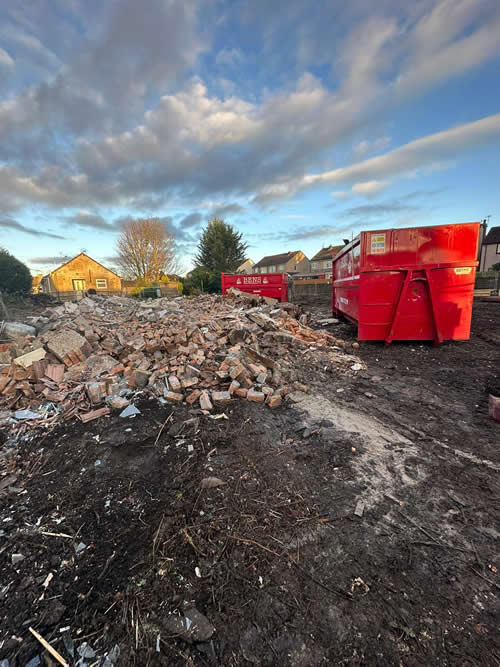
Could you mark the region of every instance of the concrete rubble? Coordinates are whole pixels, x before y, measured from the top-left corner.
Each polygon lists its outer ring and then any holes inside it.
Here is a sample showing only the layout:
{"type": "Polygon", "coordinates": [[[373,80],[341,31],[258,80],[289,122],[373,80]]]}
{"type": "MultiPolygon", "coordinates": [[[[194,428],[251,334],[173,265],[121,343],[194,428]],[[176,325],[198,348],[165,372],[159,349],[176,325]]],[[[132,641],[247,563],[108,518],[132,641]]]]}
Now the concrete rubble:
{"type": "Polygon", "coordinates": [[[30,318],[30,327],[11,326],[12,340],[1,345],[0,376],[0,425],[10,425],[17,429],[50,424],[76,417],[85,422],[109,414],[111,410],[128,410],[135,394],[154,397],[163,403],[179,403],[184,401],[205,413],[238,399],[262,403],[271,408],[279,408],[284,397],[293,390],[308,390],[293,385],[293,361],[286,356],[321,348],[332,350],[346,358],[342,372],[349,373],[349,368],[361,368],[359,360],[343,350],[346,344],[325,330],[314,330],[299,322],[300,310],[292,304],[267,303],[262,299],[234,294],[227,296],[204,295],[193,298],[165,298],[140,302],[132,298],[96,296],[46,309],[41,316],[30,318]],[[15,414],[27,410],[32,414],[30,420],[16,421],[15,414]]]}

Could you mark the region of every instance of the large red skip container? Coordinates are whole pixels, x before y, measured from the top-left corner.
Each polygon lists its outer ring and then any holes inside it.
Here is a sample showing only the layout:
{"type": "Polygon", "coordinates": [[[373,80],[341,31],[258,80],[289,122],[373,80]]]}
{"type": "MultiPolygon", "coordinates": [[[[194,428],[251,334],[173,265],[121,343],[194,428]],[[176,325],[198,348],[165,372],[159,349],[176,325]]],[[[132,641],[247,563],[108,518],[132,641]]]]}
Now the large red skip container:
{"type": "Polygon", "coordinates": [[[225,294],[229,288],[233,287],[241,291],[277,299],[284,302],[288,301],[288,274],[284,273],[262,274],[227,274],[221,273],[221,279],[222,293],[225,294]]]}
{"type": "Polygon", "coordinates": [[[363,232],[333,258],[333,312],[344,316],[358,324],[358,339],[363,340],[383,340],[387,343],[397,340],[433,340],[437,345],[444,340],[464,340],[469,339],[480,223],[457,224],[363,232]]]}

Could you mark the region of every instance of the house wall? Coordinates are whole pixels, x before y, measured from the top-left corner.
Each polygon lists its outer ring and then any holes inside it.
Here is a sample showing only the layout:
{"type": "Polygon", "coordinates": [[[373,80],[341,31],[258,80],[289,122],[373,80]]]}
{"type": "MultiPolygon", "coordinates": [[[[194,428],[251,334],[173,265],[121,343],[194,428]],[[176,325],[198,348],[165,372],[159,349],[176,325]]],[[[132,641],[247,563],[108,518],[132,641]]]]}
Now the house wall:
{"type": "Polygon", "coordinates": [[[289,272],[310,273],[310,262],[301,251],[285,265],[285,271],[289,272]]]}
{"type": "Polygon", "coordinates": [[[500,244],[488,244],[488,245],[482,245],[481,258],[479,266],[479,271],[488,271],[493,264],[500,262],[500,244]]]}
{"type": "Polygon", "coordinates": [[[95,289],[97,293],[112,290],[121,290],[121,278],[86,256],[78,256],[50,274],[50,292],[69,292],[74,290],[74,285],[73,280],[84,280],[84,290],[95,289]],[[104,278],[106,281],[106,287],[97,287],[97,281],[104,278]]]}

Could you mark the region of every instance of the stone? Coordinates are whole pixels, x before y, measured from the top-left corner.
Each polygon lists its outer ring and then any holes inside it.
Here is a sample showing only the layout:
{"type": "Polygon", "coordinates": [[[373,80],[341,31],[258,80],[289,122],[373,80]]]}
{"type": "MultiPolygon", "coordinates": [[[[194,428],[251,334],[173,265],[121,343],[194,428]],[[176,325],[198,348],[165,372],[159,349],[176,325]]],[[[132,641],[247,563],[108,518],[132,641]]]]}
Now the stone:
{"type": "Polygon", "coordinates": [[[32,326],[23,323],[17,322],[6,322],[4,325],[3,332],[7,337],[12,338],[16,338],[23,337],[29,335],[36,336],[36,328],[32,326]]]}
{"type": "Polygon", "coordinates": [[[256,383],[259,384],[263,384],[266,382],[267,374],[268,373],[259,373],[256,378],[256,383]]]}
{"type": "Polygon", "coordinates": [[[212,400],[216,403],[226,403],[230,401],[231,401],[231,395],[229,391],[218,391],[216,392],[212,392],[212,400]]]}
{"type": "Polygon", "coordinates": [[[11,555],[11,559],[12,565],[16,565],[21,562],[25,559],[25,556],[23,554],[19,553],[15,553],[11,555]]]}
{"type": "Polygon", "coordinates": [[[20,356],[14,359],[14,363],[27,369],[32,365],[34,361],[39,361],[45,358],[46,352],[44,348],[40,348],[26,354],[20,356]]]}
{"type": "Polygon", "coordinates": [[[135,385],[140,388],[141,388],[145,387],[148,383],[151,373],[145,370],[137,369],[135,372],[135,385]]]}
{"type": "Polygon", "coordinates": [[[494,395],[489,395],[488,404],[488,411],[489,417],[498,422],[500,422],[500,397],[492,396],[494,395]]]}
{"type": "Polygon", "coordinates": [[[293,385],[293,389],[296,391],[307,393],[309,389],[308,386],[298,382],[294,382],[293,385]]]}
{"type": "Polygon", "coordinates": [[[209,396],[208,392],[204,391],[202,391],[199,398],[200,406],[202,410],[206,410],[209,411],[213,409],[213,406],[209,396]]]}
{"type": "Polygon", "coordinates": [[[169,615],[165,621],[165,626],[168,633],[174,635],[179,636],[188,643],[203,642],[209,640],[215,632],[215,628],[206,617],[194,607],[190,606],[184,610],[184,615],[174,614],[169,615]]]}
{"type": "Polygon", "coordinates": [[[51,352],[62,362],[67,366],[73,365],[85,360],[93,351],[86,339],[76,332],[68,329],[65,329],[55,334],[49,334],[47,342],[47,349],[51,352]]]}
{"type": "Polygon", "coordinates": [[[180,393],[172,391],[168,391],[165,396],[166,400],[172,402],[181,402],[185,396],[181,393],[180,393]]]}
{"type": "Polygon", "coordinates": [[[281,396],[277,395],[272,395],[268,397],[267,405],[272,409],[276,408],[282,405],[282,400],[281,396]]]}
{"type": "Polygon", "coordinates": [[[247,400],[255,402],[264,402],[265,398],[265,394],[256,390],[252,388],[248,390],[247,395],[247,400]]]}
{"type": "Polygon", "coordinates": [[[130,405],[130,401],[124,397],[118,396],[111,396],[106,399],[110,407],[114,409],[123,409],[130,405]]]}

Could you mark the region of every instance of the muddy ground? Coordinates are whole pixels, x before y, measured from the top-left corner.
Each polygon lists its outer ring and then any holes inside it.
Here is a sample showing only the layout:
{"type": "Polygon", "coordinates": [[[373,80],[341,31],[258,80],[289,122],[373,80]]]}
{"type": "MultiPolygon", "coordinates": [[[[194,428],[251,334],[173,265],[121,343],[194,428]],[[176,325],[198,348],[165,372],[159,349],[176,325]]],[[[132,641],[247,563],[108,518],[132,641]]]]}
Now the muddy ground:
{"type": "MultiPolygon", "coordinates": [[[[211,419],[183,406],[172,408],[144,400],[138,417],[126,421],[114,415],[88,424],[70,423],[21,443],[4,442],[0,529],[0,657],[20,666],[45,652],[27,628],[35,629],[72,664],[95,664],[136,665],[498,665],[499,577],[500,425],[487,418],[488,391],[498,391],[500,363],[500,303],[475,305],[472,340],[440,346],[413,344],[363,344],[356,352],[368,366],[351,379],[339,374],[318,351],[297,354],[297,374],[310,391],[293,393],[285,406],[275,411],[243,401],[233,402],[221,419],[211,419]],[[183,614],[193,617],[193,608],[202,614],[186,636],[183,614]],[[201,488],[205,477],[220,478],[224,486],[201,488]]],[[[355,339],[355,330],[350,324],[329,327],[344,339],[355,339]]]]}

